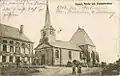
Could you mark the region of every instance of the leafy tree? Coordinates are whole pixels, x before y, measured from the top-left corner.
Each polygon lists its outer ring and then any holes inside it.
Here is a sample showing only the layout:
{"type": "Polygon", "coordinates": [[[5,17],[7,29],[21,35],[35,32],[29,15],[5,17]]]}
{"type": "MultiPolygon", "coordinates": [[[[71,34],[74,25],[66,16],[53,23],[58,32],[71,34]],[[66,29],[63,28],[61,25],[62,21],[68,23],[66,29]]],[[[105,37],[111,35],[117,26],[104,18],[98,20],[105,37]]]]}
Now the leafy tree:
{"type": "Polygon", "coordinates": [[[102,74],[105,75],[118,75],[120,71],[120,59],[119,59],[114,63],[110,63],[103,69],[102,74]]]}

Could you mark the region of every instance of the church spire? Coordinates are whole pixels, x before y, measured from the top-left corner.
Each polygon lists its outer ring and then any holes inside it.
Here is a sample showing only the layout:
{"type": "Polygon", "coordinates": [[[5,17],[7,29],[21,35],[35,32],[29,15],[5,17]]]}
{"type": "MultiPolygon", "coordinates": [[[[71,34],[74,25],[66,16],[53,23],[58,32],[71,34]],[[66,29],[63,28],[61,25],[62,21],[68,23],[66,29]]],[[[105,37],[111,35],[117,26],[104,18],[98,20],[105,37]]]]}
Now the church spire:
{"type": "Polygon", "coordinates": [[[56,39],[55,29],[52,27],[51,22],[49,9],[48,2],[48,0],[46,0],[46,9],[45,18],[45,22],[44,26],[41,31],[41,33],[42,39],[47,38],[48,40],[48,42],[54,42],[56,39]]]}
{"type": "Polygon", "coordinates": [[[45,21],[45,26],[51,26],[51,22],[49,9],[48,2],[48,0],[47,0],[46,4],[46,8],[45,21]]]}

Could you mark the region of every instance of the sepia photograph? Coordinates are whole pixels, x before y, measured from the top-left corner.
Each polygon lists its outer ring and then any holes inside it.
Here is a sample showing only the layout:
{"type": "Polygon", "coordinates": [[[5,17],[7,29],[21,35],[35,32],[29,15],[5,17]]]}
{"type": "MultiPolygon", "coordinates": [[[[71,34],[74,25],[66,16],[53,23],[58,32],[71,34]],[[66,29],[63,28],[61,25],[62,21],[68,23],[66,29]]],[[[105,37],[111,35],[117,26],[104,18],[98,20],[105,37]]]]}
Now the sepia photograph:
{"type": "Polygon", "coordinates": [[[120,76],[120,0],[0,0],[0,76],[120,76]]]}

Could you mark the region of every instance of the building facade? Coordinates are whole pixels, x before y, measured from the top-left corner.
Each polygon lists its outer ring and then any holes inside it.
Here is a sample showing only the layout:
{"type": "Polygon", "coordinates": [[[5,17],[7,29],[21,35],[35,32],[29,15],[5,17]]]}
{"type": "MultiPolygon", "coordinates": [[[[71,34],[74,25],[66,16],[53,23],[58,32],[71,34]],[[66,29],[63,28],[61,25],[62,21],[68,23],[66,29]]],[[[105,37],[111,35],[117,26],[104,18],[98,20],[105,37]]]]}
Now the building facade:
{"type": "Polygon", "coordinates": [[[66,65],[68,61],[72,62],[73,60],[77,60],[84,64],[93,65],[99,62],[99,56],[97,52],[96,53],[96,48],[92,41],[85,31],[84,29],[80,28],[77,29],[77,30],[69,41],[56,40],[56,35],[55,30],[51,24],[49,8],[48,7],[48,2],[46,8],[45,21],[45,25],[41,30],[41,37],[40,41],[38,45],[35,49],[36,59],[37,64],[42,65],[66,65]]]}
{"type": "Polygon", "coordinates": [[[17,28],[2,24],[0,24],[0,63],[15,63],[18,58],[21,62],[24,62],[31,63],[32,59],[33,49],[33,42],[32,42],[24,35],[23,30],[23,25],[20,26],[20,30],[17,28]]]}

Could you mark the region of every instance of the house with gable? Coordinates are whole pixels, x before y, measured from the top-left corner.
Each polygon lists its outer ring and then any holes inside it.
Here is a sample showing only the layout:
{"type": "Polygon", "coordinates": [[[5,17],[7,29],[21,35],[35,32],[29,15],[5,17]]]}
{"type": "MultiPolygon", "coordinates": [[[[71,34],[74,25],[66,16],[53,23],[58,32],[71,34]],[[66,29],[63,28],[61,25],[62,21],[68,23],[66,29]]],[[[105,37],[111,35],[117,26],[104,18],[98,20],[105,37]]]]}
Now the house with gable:
{"type": "Polygon", "coordinates": [[[28,64],[31,64],[32,63],[33,47],[33,43],[24,33],[24,26],[22,25],[21,24],[20,29],[4,24],[0,24],[0,63],[6,64],[7,63],[16,63],[16,60],[20,60],[22,62],[28,62],[28,64]]]}

